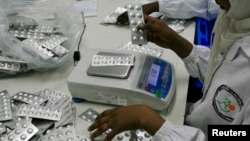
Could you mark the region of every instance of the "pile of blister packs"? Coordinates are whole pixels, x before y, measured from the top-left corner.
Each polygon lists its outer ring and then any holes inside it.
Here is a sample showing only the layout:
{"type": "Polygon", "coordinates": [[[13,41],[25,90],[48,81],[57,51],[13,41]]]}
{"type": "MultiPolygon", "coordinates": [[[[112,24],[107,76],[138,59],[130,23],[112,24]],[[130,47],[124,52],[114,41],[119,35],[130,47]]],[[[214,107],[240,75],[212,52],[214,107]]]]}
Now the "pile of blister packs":
{"type": "MultiPolygon", "coordinates": [[[[69,52],[69,50],[63,46],[63,43],[68,40],[68,37],[64,36],[62,33],[58,32],[56,27],[39,25],[27,25],[23,26],[18,26],[20,27],[14,26],[10,27],[9,32],[23,43],[27,50],[26,51],[30,52],[36,56],[41,58],[41,60],[50,60],[51,62],[55,62],[61,58],[69,52]]],[[[0,53],[0,72],[8,73],[11,74],[15,74],[19,72],[24,72],[28,70],[27,64],[28,62],[19,58],[8,55],[4,55],[0,53]]]]}
{"type": "Polygon", "coordinates": [[[0,140],[3,141],[22,141],[38,141],[36,140],[44,141],[54,140],[53,141],[59,140],[76,141],[81,140],[80,136],[76,135],[74,127],[75,115],[75,110],[72,106],[72,102],[71,97],[60,92],[47,89],[45,89],[36,93],[20,92],[13,95],[10,95],[7,90],[1,91],[0,94],[0,140]]]}
{"type": "MultiPolygon", "coordinates": [[[[45,89],[38,92],[32,93],[22,91],[17,93],[13,95],[10,95],[7,90],[0,91],[0,141],[91,141],[86,135],[78,135],[75,129],[76,121],[76,117],[77,117],[84,121],[89,123],[93,122],[99,113],[94,109],[90,108],[82,112],[80,115],[76,116],[76,108],[72,104],[72,97],[60,92],[49,89],[45,89]]],[[[151,141],[152,137],[148,133],[143,130],[136,130],[134,131],[126,131],[119,134],[114,137],[113,141],[124,141],[137,140],[151,141]]],[[[100,138],[98,139],[102,140],[105,138],[100,138]]],[[[102,136],[105,137],[105,132],[102,136]]],[[[85,124],[81,126],[84,128],[85,124]]]]}
{"type": "Polygon", "coordinates": [[[40,71],[47,71],[58,67],[64,64],[73,48],[79,45],[81,34],[85,28],[84,17],[78,13],[70,1],[52,0],[37,0],[39,1],[29,0],[16,1],[10,0],[0,0],[0,76],[4,75],[11,75],[26,72],[31,70],[40,71]]]}

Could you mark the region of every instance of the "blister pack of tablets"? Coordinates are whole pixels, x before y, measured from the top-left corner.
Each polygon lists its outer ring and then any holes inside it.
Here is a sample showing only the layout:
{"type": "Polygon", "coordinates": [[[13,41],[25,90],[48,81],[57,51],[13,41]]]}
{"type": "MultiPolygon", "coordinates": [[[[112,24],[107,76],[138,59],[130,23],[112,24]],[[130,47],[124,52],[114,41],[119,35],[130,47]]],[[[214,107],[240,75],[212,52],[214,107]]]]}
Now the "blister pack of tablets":
{"type": "Polygon", "coordinates": [[[62,109],[50,108],[49,108],[42,106],[36,106],[32,105],[22,104],[18,110],[16,114],[17,116],[26,117],[36,118],[49,120],[58,121],[61,119],[62,113],[62,109]]]}
{"type": "Polygon", "coordinates": [[[135,131],[136,137],[138,141],[153,141],[152,138],[152,136],[144,130],[143,129],[139,129],[135,131]]]}
{"type": "Polygon", "coordinates": [[[127,141],[133,141],[133,137],[135,140],[134,134],[133,136],[133,131],[125,131],[115,136],[112,141],[124,141],[122,140],[127,141]]]}
{"type": "Polygon", "coordinates": [[[145,23],[143,14],[143,10],[141,4],[137,3],[132,3],[128,5],[127,8],[128,15],[130,28],[131,32],[131,40],[132,44],[143,45],[143,44],[147,44],[147,36],[146,31],[138,29],[137,27],[139,24],[143,24],[145,23]]]}
{"type": "Polygon", "coordinates": [[[62,126],[66,124],[73,123],[74,119],[74,116],[72,108],[72,102],[70,98],[68,97],[64,97],[62,98],[56,102],[53,106],[53,108],[59,108],[63,109],[63,113],[62,113],[63,115],[60,120],[60,121],[55,122],[55,127],[57,127],[62,126]]]}
{"type": "Polygon", "coordinates": [[[52,26],[48,25],[25,25],[27,26],[23,26],[21,29],[19,26],[19,30],[27,31],[31,32],[46,33],[51,33],[49,34],[53,33],[54,29],[52,26]]]}
{"type": "Polygon", "coordinates": [[[89,122],[93,122],[99,114],[99,112],[98,112],[92,108],[90,108],[84,111],[84,112],[79,115],[79,118],[84,120],[85,121],[89,122]]]}
{"type": "Polygon", "coordinates": [[[12,118],[12,114],[10,101],[10,97],[7,91],[5,90],[3,91],[1,91],[0,94],[0,121],[2,121],[11,120],[12,118]]]}
{"type": "Polygon", "coordinates": [[[69,126],[70,127],[62,127],[57,129],[51,130],[53,131],[48,131],[45,135],[40,138],[40,141],[77,141],[77,137],[75,131],[75,129],[74,128],[69,126]]]}
{"type": "Polygon", "coordinates": [[[48,99],[45,98],[38,95],[33,94],[26,92],[19,92],[17,93],[11,97],[11,99],[16,100],[32,105],[40,105],[48,100],[48,99]]]}
{"type": "Polygon", "coordinates": [[[49,99],[47,103],[46,102],[46,107],[53,107],[59,100],[60,102],[62,98],[66,98],[71,99],[71,96],[65,94],[59,91],[57,91],[49,89],[45,88],[47,89],[41,90],[43,91],[38,92],[38,94],[46,99],[49,99]]]}
{"type": "Polygon", "coordinates": [[[42,33],[33,32],[20,30],[12,30],[14,29],[8,31],[14,36],[18,38],[25,39],[31,38],[34,39],[44,39],[48,38],[46,34],[42,33]]]}
{"type": "Polygon", "coordinates": [[[134,64],[134,60],[135,56],[134,55],[122,56],[117,56],[101,55],[94,55],[92,59],[92,66],[113,66],[122,65],[133,66],[134,64]]]}
{"type": "Polygon", "coordinates": [[[43,42],[42,41],[42,46],[50,50],[54,49],[56,47],[61,44],[69,38],[63,36],[57,35],[55,35],[53,36],[52,37],[48,39],[43,42]]]}
{"type": "Polygon", "coordinates": [[[39,93],[45,97],[49,99],[47,103],[44,105],[47,107],[59,108],[63,109],[62,114],[63,115],[60,120],[55,122],[54,125],[56,127],[63,126],[70,123],[74,123],[75,115],[75,113],[72,108],[72,102],[71,97],[60,92],[47,89],[44,90],[40,92],[39,93]]]}
{"type": "Polygon", "coordinates": [[[14,63],[12,62],[17,63],[25,63],[25,62],[17,58],[14,58],[10,56],[2,55],[0,53],[0,62],[7,62],[14,63]]]}
{"type": "Polygon", "coordinates": [[[77,140],[75,141],[92,141],[90,139],[84,136],[77,136],[77,140]]]}
{"type": "Polygon", "coordinates": [[[29,120],[22,120],[17,123],[16,124],[16,128],[6,135],[1,137],[0,140],[3,141],[29,141],[29,139],[35,135],[38,130],[29,120]]]}
{"type": "Polygon", "coordinates": [[[44,59],[48,59],[53,57],[54,55],[54,53],[46,48],[42,47],[42,45],[38,42],[36,41],[38,40],[32,39],[25,39],[27,40],[23,40],[22,42],[27,45],[27,46],[41,57],[44,59]]]}
{"type": "Polygon", "coordinates": [[[50,50],[55,54],[59,56],[62,56],[69,52],[69,50],[64,47],[60,45],[59,45],[54,48],[50,50]]]}
{"type": "Polygon", "coordinates": [[[20,71],[21,67],[21,64],[19,63],[12,62],[8,62],[0,61],[0,70],[9,71],[13,71],[17,72],[20,71]]]}
{"type": "Polygon", "coordinates": [[[182,32],[185,28],[186,20],[182,19],[172,19],[167,16],[164,15],[159,19],[166,23],[169,27],[178,33],[182,32]]]}
{"type": "Polygon", "coordinates": [[[23,71],[27,70],[26,69],[26,65],[25,62],[17,58],[11,57],[12,56],[1,55],[0,53],[0,71],[3,72],[13,74],[23,71]]]}
{"type": "Polygon", "coordinates": [[[130,41],[129,43],[125,45],[121,45],[123,46],[116,48],[119,50],[127,52],[133,52],[142,53],[150,55],[157,57],[161,57],[161,56],[163,53],[163,49],[159,48],[155,48],[143,45],[141,46],[133,44],[130,41]]]}

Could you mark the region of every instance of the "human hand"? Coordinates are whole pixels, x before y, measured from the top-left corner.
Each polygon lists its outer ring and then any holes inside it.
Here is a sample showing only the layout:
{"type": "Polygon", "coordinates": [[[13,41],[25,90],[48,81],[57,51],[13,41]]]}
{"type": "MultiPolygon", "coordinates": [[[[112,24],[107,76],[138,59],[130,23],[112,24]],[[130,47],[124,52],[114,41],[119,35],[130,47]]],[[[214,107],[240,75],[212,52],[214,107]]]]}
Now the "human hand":
{"type": "Polygon", "coordinates": [[[138,25],[138,29],[145,30],[146,30],[147,34],[147,40],[156,44],[164,48],[170,48],[175,41],[175,38],[178,36],[176,32],[169,27],[168,26],[166,23],[156,18],[146,15],[144,15],[145,23],[146,24],[142,24],[138,25]]]}
{"type": "Polygon", "coordinates": [[[156,18],[148,16],[149,15],[144,15],[145,23],[146,24],[140,24],[136,27],[140,30],[146,30],[147,36],[147,40],[154,43],[159,46],[173,50],[179,57],[183,58],[189,55],[193,47],[193,44],[181,36],[167,25],[166,23],[156,18]]]}
{"type": "Polygon", "coordinates": [[[145,105],[130,105],[132,106],[117,107],[119,108],[110,109],[103,112],[98,116],[94,122],[87,130],[91,131],[95,130],[91,136],[90,138],[93,139],[101,135],[101,134],[109,129],[111,129],[111,131],[107,133],[107,135],[104,141],[110,141],[116,135],[124,131],[131,130],[139,129],[143,129],[152,135],[159,129],[165,120],[156,112],[150,107],[145,105]]]}

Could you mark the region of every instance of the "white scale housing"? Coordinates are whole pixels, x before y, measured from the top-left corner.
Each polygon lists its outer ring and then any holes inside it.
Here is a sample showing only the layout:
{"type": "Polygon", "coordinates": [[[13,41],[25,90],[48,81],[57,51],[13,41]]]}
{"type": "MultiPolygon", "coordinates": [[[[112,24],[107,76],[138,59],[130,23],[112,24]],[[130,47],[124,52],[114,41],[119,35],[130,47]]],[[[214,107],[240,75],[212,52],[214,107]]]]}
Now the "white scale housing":
{"type": "Polygon", "coordinates": [[[124,52],[117,50],[98,49],[90,48],[84,53],[83,57],[71,73],[67,79],[67,83],[69,90],[74,98],[79,98],[84,99],[88,101],[107,104],[124,106],[128,105],[137,104],[144,104],[148,105],[157,110],[163,110],[167,108],[175,92],[175,77],[173,65],[167,61],[150,55],[140,53],[130,52],[124,52]],[[94,55],[122,56],[129,56],[133,55],[135,57],[134,66],[125,65],[105,66],[92,66],[92,59],[94,55]]]}

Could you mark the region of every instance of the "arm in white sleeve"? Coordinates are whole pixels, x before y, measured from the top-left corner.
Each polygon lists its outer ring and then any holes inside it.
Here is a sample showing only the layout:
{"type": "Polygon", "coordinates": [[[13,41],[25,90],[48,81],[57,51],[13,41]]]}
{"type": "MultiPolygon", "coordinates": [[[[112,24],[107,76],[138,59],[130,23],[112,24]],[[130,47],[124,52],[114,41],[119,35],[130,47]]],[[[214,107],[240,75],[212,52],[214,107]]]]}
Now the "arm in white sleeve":
{"type": "Polygon", "coordinates": [[[159,12],[162,13],[171,18],[183,19],[187,19],[195,17],[200,17],[209,20],[213,19],[217,17],[219,11],[219,7],[216,3],[215,0],[158,0],[159,4],[159,12]]]}
{"type": "Polygon", "coordinates": [[[192,77],[197,78],[202,82],[204,82],[204,80],[207,68],[210,51],[210,48],[204,46],[194,45],[192,50],[190,54],[185,58],[183,58],[184,63],[187,70],[192,77]]]}
{"type": "Polygon", "coordinates": [[[153,140],[156,141],[206,141],[206,137],[205,135],[200,129],[189,126],[183,125],[175,125],[170,122],[166,120],[159,130],[156,133],[153,137],[153,140]]]}

